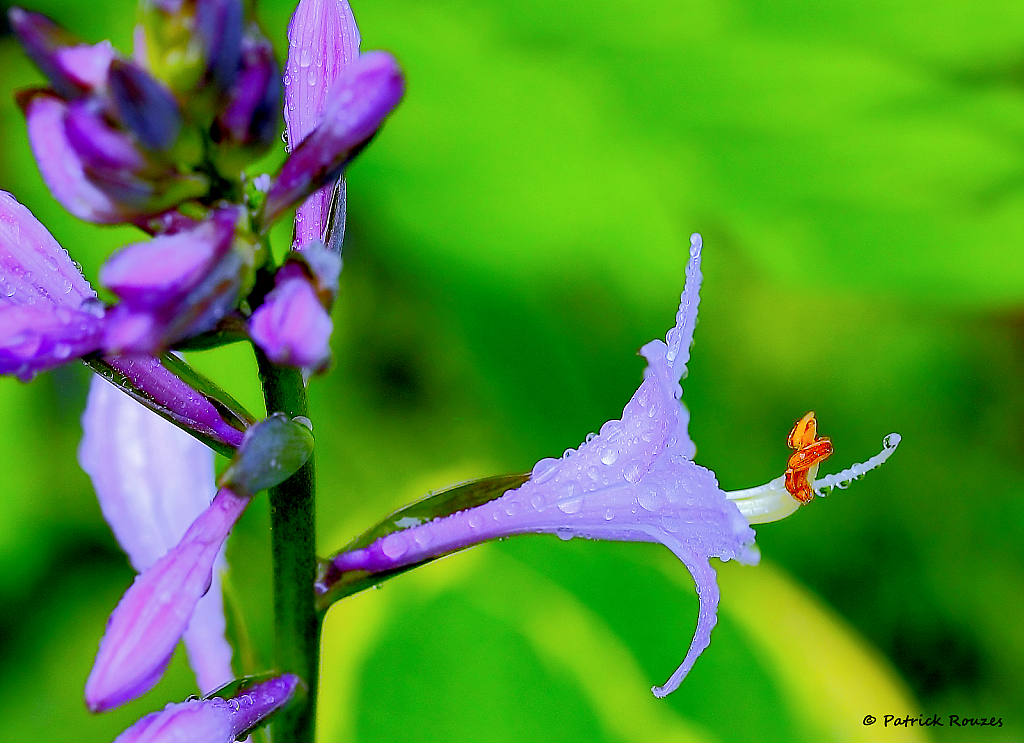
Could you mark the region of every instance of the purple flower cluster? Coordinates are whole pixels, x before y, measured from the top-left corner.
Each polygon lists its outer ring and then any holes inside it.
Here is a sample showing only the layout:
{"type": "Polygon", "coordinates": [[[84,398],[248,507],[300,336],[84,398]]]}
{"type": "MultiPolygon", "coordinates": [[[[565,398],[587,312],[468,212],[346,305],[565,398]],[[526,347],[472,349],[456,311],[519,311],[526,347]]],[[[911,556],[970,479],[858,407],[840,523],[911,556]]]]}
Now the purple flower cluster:
{"type": "MultiPolygon", "coordinates": [[[[404,81],[394,57],[380,51],[359,56],[356,24],[344,0],[302,0],[290,29],[288,72],[283,79],[271,47],[243,0],[142,0],[133,55],[124,57],[107,42],[85,44],[43,15],[18,8],[10,10],[11,26],[48,84],[19,94],[33,152],[50,193],[75,217],[99,224],[135,224],[149,237],[119,250],[100,268],[99,281],[117,300],[105,305],[67,253],[13,195],[0,191],[0,372],[27,381],[40,372],[81,357],[106,380],[94,379],[84,417],[80,462],[93,480],[103,513],[139,575],[112,614],[85,689],[87,706],[96,713],[144,694],[159,680],[179,641],[184,639],[201,693],[209,695],[234,679],[219,584],[226,538],[254,495],[289,478],[313,450],[307,421],[276,414],[258,423],[168,351],[191,344],[214,345],[248,336],[272,362],[318,372],[330,363],[330,308],[336,296],[345,216],[343,170],[371,139],[403,95],[404,81]],[[291,151],[277,176],[254,176],[245,170],[278,139],[283,103],[291,151]],[[294,247],[281,265],[274,264],[266,237],[270,225],[297,205],[294,247]],[[199,439],[235,456],[215,487],[212,452],[199,439]]],[[[118,741],[230,741],[243,736],[290,700],[301,680],[287,673],[237,691],[172,705],[139,721],[118,741]]]]}
{"type": "Polygon", "coordinates": [[[135,223],[153,237],[118,250],[100,270],[100,282],[119,302],[106,308],[75,268],[51,266],[63,252],[38,222],[8,194],[3,199],[5,287],[8,299],[0,302],[0,324],[4,329],[0,371],[24,378],[72,359],[93,354],[155,356],[235,319],[273,362],[320,371],[329,363],[330,307],[336,289],[344,218],[344,190],[339,180],[347,164],[365,146],[403,95],[404,83],[395,59],[382,51],[358,55],[358,33],[348,7],[338,2],[303,2],[296,11],[284,85],[269,45],[238,0],[145,1],[133,59],[123,57],[106,42],[91,45],[78,41],[43,15],[17,8],[10,10],[11,25],[50,85],[19,94],[34,154],[51,193],[74,215],[94,223],[135,223]],[[243,170],[276,139],[282,94],[292,150],[278,174],[260,191],[243,170]],[[271,223],[297,204],[295,251],[278,271],[271,264],[265,234],[271,223]],[[168,28],[193,28],[192,36],[169,33],[168,28]]]}

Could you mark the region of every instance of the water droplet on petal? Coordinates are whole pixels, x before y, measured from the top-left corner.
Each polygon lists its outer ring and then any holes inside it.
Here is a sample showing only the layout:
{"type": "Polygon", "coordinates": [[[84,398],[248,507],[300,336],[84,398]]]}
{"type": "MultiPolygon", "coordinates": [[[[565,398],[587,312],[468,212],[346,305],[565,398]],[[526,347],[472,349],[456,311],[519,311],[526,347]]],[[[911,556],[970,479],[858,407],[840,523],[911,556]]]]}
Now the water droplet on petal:
{"type": "Polygon", "coordinates": [[[384,555],[392,559],[397,559],[403,556],[408,550],[408,543],[404,535],[400,533],[394,533],[385,537],[381,544],[381,549],[384,555]]]}

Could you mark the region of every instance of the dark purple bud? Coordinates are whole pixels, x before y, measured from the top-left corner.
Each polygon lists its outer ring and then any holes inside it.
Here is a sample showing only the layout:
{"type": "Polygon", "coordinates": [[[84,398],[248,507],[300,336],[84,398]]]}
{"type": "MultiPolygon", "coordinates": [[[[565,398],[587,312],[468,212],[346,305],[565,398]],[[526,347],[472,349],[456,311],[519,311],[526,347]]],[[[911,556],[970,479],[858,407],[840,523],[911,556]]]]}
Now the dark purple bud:
{"type": "Polygon", "coordinates": [[[154,354],[166,349],[179,340],[211,328],[235,306],[242,283],[247,260],[243,253],[233,248],[236,228],[242,215],[240,208],[230,207],[221,210],[195,228],[168,235],[161,235],[148,242],[130,245],[115,253],[101,269],[100,281],[123,300],[109,313],[104,343],[109,354],[130,353],[154,354]]]}
{"type": "Polygon", "coordinates": [[[370,52],[359,57],[348,67],[329,92],[319,125],[293,150],[270,189],[264,209],[263,222],[267,227],[287,208],[338,177],[351,159],[365,146],[400,100],[404,91],[404,80],[397,62],[387,52],[370,52]]]}
{"type": "Polygon", "coordinates": [[[68,143],[72,147],[87,169],[126,170],[136,174],[148,166],[146,157],[141,153],[127,134],[111,125],[104,115],[99,100],[92,98],[84,98],[69,103],[65,116],[65,133],[68,143]]]}
{"type": "Polygon", "coordinates": [[[115,110],[122,124],[133,133],[141,144],[154,151],[166,152],[177,142],[182,126],[181,114],[173,94],[161,83],[133,63],[115,59],[110,65],[108,87],[115,110]]]}
{"type": "Polygon", "coordinates": [[[267,295],[263,304],[254,312],[250,322],[250,337],[274,363],[319,371],[325,369],[331,360],[330,340],[333,324],[320,298],[304,271],[295,264],[288,264],[277,273],[275,288],[267,295]]]}
{"type": "Polygon", "coordinates": [[[147,407],[197,436],[221,454],[228,456],[241,444],[245,430],[254,419],[232,399],[219,399],[199,391],[175,372],[196,374],[183,361],[171,355],[160,358],[145,356],[118,356],[90,362],[95,371],[147,407]]]}
{"type": "Polygon", "coordinates": [[[200,515],[175,547],[137,577],[110,617],[95,663],[86,684],[85,695],[87,706],[94,712],[110,709],[141,695],[153,687],[162,675],[178,642],[186,629],[197,603],[210,587],[214,562],[233,526],[250,501],[222,488],[207,510],[200,515]]]}
{"type": "Polygon", "coordinates": [[[105,41],[93,46],[86,44],[69,33],[44,15],[13,6],[8,12],[10,23],[27,54],[39,68],[59,95],[67,99],[76,98],[100,86],[105,81],[110,63],[116,55],[110,43],[105,41]]]}
{"type": "Polygon", "coordinates": [[[279,127],[282,90],[279,68],[269,41],[260,35],[249,35],[244,39],[240,73],[227,96],[227,103],[214,124],[214,140],[218,142],[231,142],[262,150],[269,146],[276,140],[279,127]]]}
{"type": "Polygon", "coordinates": [[[203,47],[206,59],[207,78],[218,90],[225,91],[234,83],[242,56],[243,8],[241,0],[198,0],[195,4],[195,32],[203,47]]]}

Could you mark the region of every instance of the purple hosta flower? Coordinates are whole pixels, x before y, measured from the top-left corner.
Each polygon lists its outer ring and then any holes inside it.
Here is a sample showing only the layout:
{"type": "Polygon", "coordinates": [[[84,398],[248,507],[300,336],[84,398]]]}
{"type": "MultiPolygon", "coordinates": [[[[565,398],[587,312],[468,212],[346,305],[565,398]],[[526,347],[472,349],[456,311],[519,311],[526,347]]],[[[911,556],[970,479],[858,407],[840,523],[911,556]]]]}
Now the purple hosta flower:
{"type": "MultiPolygon", "coordinates": [[[[358,57],[360,41],[359,31],[347,0],[300,0],[291,20],[288,31],[289,48],[285,80],[285,118],[288,141],[295,148],[320,123],[329,90],[342,73],[358,57]]],[[[302,249],[312,241],[319,240],[336,252],[340,252],[345,226],[346,186],[343,176],[335,184],[328,183],[313,193],[296,210],[293,249],[302,249]]]]}
{"type": "MultiPolygon", "coordinates": [[[[625,408],[621,419],[604,423],[599,433],[559,459],[544,459],[535,466],[530,480],[521,487],[483,505],[389,534],[363,548],[336,555],[317,590],[328,590],[341,573],[358,569],[374,573],[411,565],[489,539],[524,533],[553,533],[567,539],[576,536],[596,539],[661,542],[687,566],[695,581],[700,604],[696,631],[684,660],[664,686],[653,689],[659,698],[675,690],[708,644],[716,616],[719,594],[710,556],[754,565],[760,559],[748,521],[773,520],[767,516],[781,517],[782,494],[797,507],[796,494],[787,490],[785,476],[763,487],[730,495],[721,490],[713,473],[691,461],[696,450],[687,432],[688,413],[681,403],[680,379],[685,375],[699,301],[701,240],[693,235],[685,289],[675,323],[664,341],[654,340],[640,350],[648,362],[643,382],[625,408]]],[[[822,440],[818,440],[804,420],[809,439],[800,440],[790,466],[792,482],[806,478],[811,487],[819,460],[805,457],[805,443],[816,456],[824,453],[822,440]]]]}
{"type": "Polygon", "coordinates": [[[175,647],[189,626],[197,605],[212,585],[214,564],[231,530],[255,493],[283,482],[302,466],[312,452],[312,435],[306,426],[277,413],[250,428],[230,466],[220,478],[220,488],[212,502],[191,525],[177,544],[136,578],[111,615],[85,690],[86,704],[94,712],[107,710],[145,693],[156,684],[169,662],[175,647]]]}
{"type": "Polygon", "coordinates": [[[238,207],[225,207],[211,214],[209,218],[195,227],[122,248],[105,263],[100,272],[100,282],[123,300],[108,313],[104,343],[107,353],[155,354],[165,350],[175,342],[209,329],[234,308],[253,261],[253,244],[238,235],[244,220],[244,211],[238,207]]]}
{"type": "Polygon", "coordinates": [[[209,506],[188,529],[178,544],[137,577],[112,614],[85,689],[87,706],[94,712],[108,710],[144,693],[156,684],[170,660],[175,647],[189,625],[195,607],[211,586],[213,566],[231,529],[250,500],[223,487],[209,506]]]}
{"type": "Polygon", "coordinates": [[[231,698],[215,697],[167,705],[162,711],[149,714],[141,719],[117,738],[114,743],[178,743],[183,740],[192,743],[230,743],[266,721],[267,717],[288,703],[300,683],[298,677],[292,674],[285,674],[248,687],[231,698]]]}
{"type": "Polygon", "coordinates": [[[66,363],[70,359],[97,350],[102,336],[102,308],[95,300],[95,294],[65,251],[27,209],[6,192],[0,190],[0,374],[14,374],[26,382],[40,371],[66,363]]]}
{"type": "Polygon", "coordinates": [[[341,265],[340,255],[325,248],[319,240],[315,240],[300,252],[296,251],[275,276],[275,287],[266,297],[263,304],[254,312],[250,322],[250,336],[271,361],[320,372],[329,364],[331,356],[329,342],[333,326],[328,310],[336,296],[341,265]]]}
{"type": "MultiPolygon", "coordinates": [[[[215,494],[214,456],[212,450],[101,379],[94,376],[82,421],[83,437],[79,450],[79,462],[92,480],[104,516],[137,573],[146,571],[180,541],[191,524],[209,505],[215,494]]],[[[231,666],[232,649],[225,639],[225,619],[218,575],[225,566],[221,556],[210,590],[197,604],[183,638],[202,693],[215,690],[235,678],[231,666]]]]}
{"type": "Polygon", "coordinates": [[[268,193],[264,207],[263,222],[268,226],[289,206],[337,179],[345,167],[371,139],[404,94],[404,81],[395,58],[385,52],[371,52],[360,56],[349,65],[328,92],[319,124],[299,143],[295,145],[268,193]]]}

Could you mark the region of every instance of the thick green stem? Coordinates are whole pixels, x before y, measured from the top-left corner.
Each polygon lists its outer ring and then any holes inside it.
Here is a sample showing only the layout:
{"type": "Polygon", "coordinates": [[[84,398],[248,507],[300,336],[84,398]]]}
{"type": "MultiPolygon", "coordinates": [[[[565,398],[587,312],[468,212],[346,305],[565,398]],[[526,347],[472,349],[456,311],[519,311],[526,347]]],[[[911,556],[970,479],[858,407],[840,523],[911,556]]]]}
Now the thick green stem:
{"type": "MultiPolygon", "coordinates": [[[[313,743],[315,735],[315,719],[319,662],[320,620],[315,607],[313,587],[317,569],[315,550],[315,483],[314,460],[312,455],[305,465],[286,481],[270,490],[272,551],[273,555],[275,608],[275,657],[278,670],[296,673],[308,686],[308,694],[278,716],[272,723],[272,739],[277,743],[313,743]]],[[[307,416],[307,401],[301,374],[298,370],[274,365],[257,349],[257,358],[268,413],[283,412],[291,416],[307,416]]]]}

